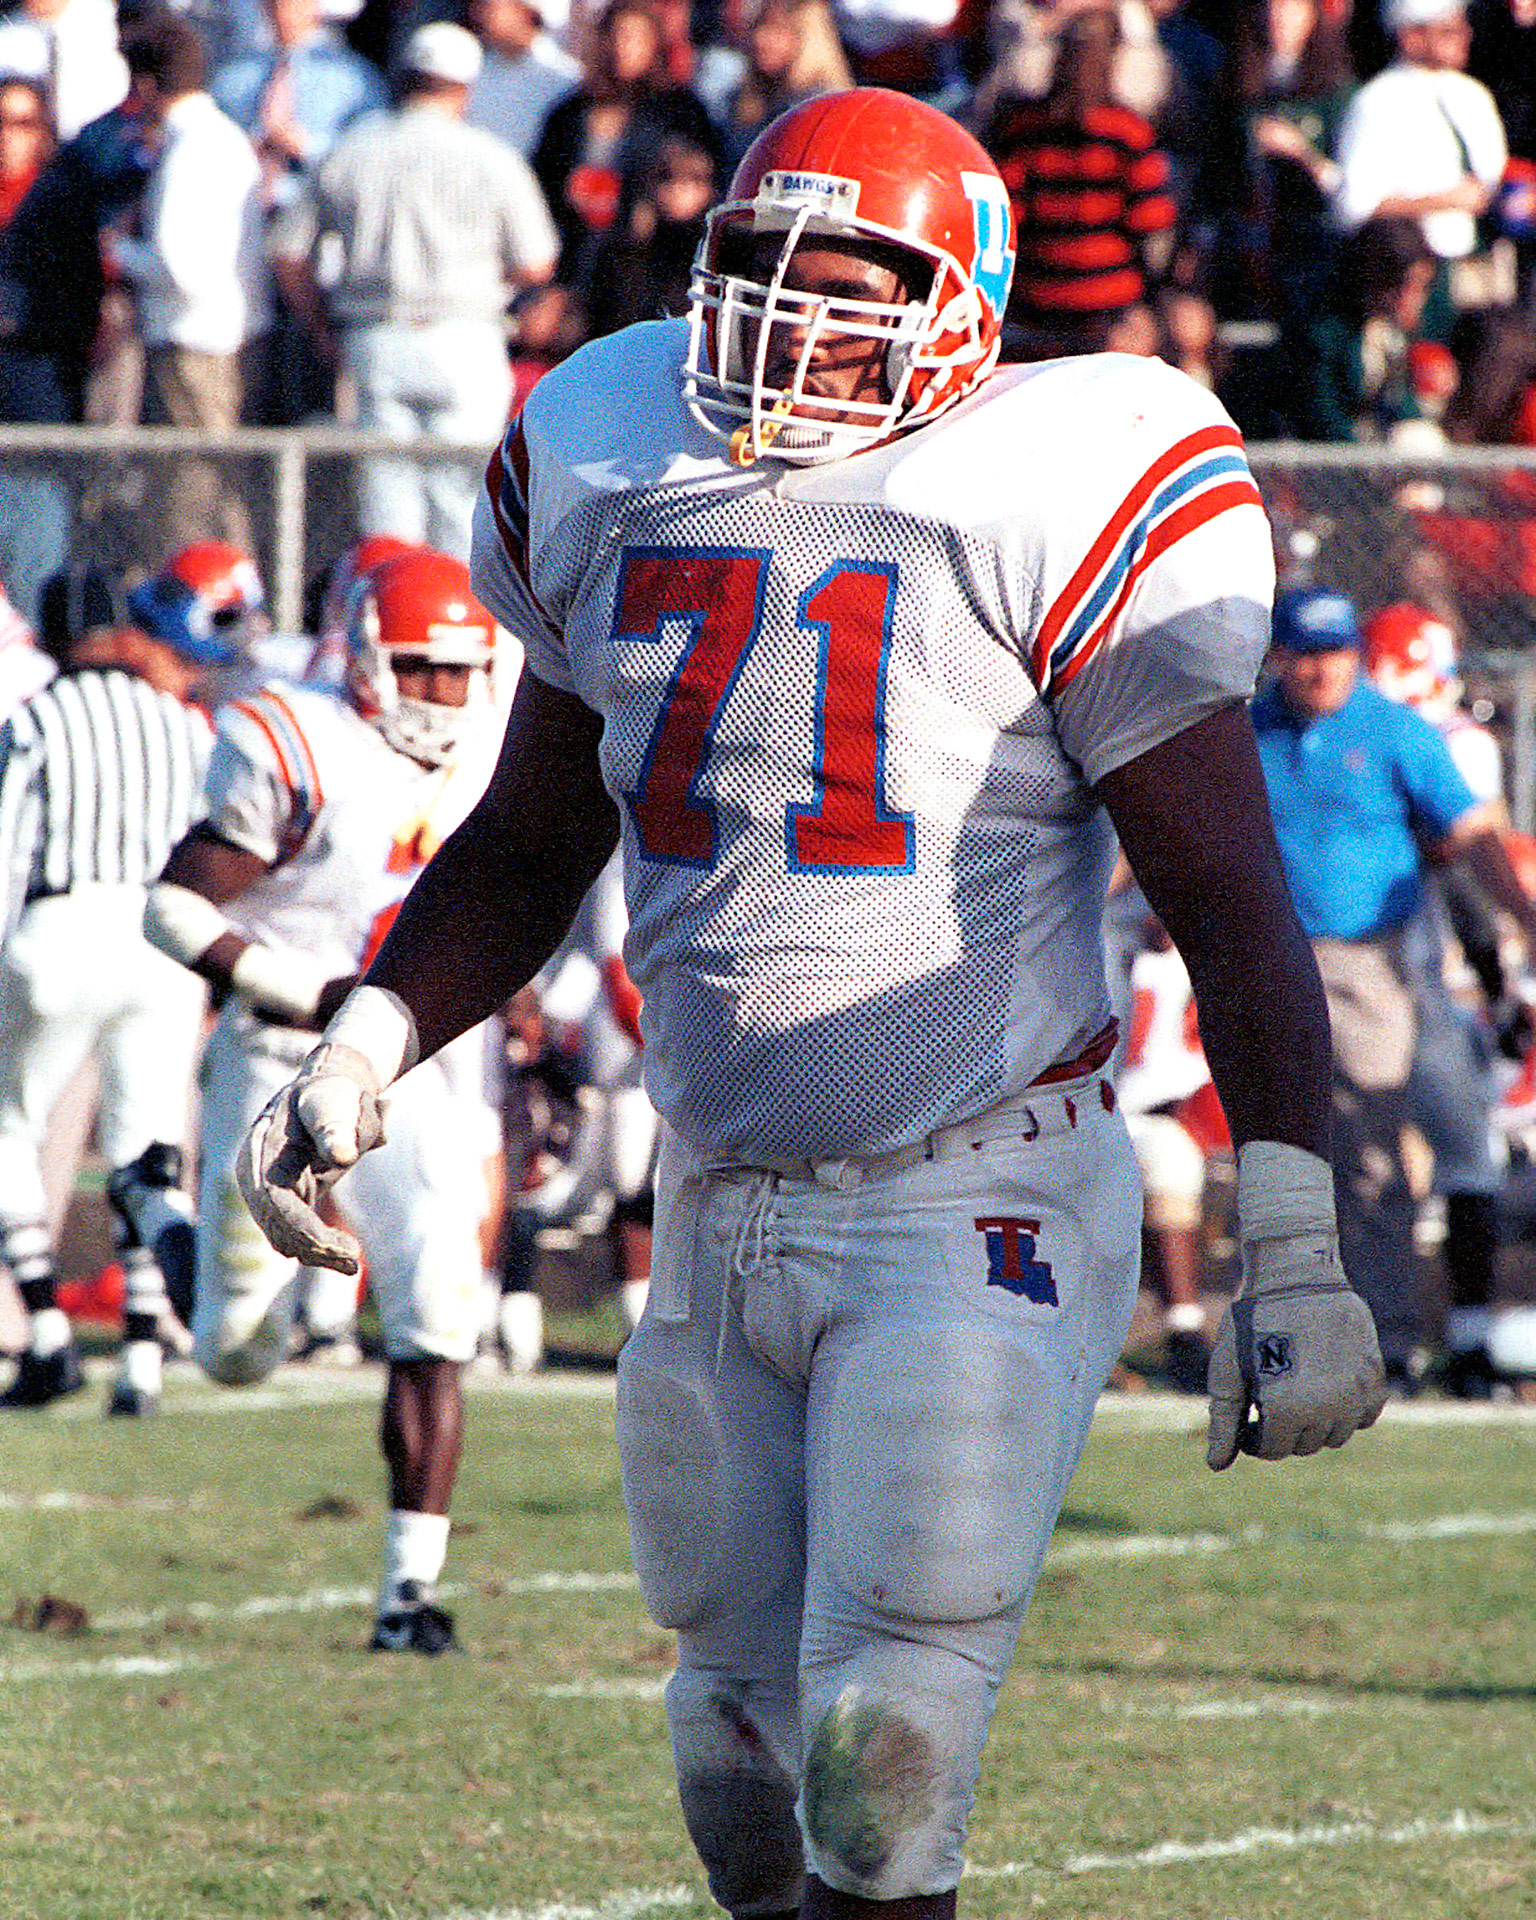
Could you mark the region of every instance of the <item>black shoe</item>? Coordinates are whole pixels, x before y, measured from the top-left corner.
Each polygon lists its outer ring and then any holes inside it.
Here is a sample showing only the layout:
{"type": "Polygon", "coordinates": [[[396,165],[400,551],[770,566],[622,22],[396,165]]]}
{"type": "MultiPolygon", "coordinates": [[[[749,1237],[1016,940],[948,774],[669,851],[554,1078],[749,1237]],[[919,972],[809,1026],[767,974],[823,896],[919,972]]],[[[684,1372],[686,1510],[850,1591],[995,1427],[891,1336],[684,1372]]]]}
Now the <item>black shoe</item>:
{"type": "Polygon", "coordinates": [[[1170,1329],[1164,1335],[1165,1368],[1169,1384],[1178,1394],[1203,1395],[1207,1390],[1210,1353],[1206,1339],[1198,1332],[1170,1329]]]}
{"type": "Polygon", "coordinates": [[[48,1356],[39,1356],[30,1351],[21,1355],[15,1380],[0,1398],[0,1408],[9,1409],[38,1408],[80,1390],[85,1383],[77,1348],[72,1341],[48,1356]]]}
{"type": "Polygon", "coordinates": [[[1440,1387],[1451,1398],[1469,1401],[1485,1401],[1493,1398],[1496,1376],[1486,1348],[1478,1347],[1453,1352],[1446,1357],[1439,1378],[1440,1387]]]}
{"type": "Polygon", "coordinates": [[[1385,1381],[1389,1398],[1400,1400],[1413,1400],[1420,1395],[1423,1384],[1422,1373],[1412,1361],[1392,1359],[1384,1363],[1385,1381]]]}
{"type": "Polygon", "coordinates": [[[370,1651],[413,1652],[430,1657],[459,1649],[452,1615],[434,1603],[421,1597],[416,1582],[402,1582],[397,1605],[377,1618],[369,1644],[370,1651]]]}
{"type": "Polygon", "coordinates": [[[159,1395],[134,1387],[124,1377],[119,1377],[115,1382],[105,1410],[108,1416],[143,1418],[152,1416],[159,1411],[160,1401],[159,1395]]]}

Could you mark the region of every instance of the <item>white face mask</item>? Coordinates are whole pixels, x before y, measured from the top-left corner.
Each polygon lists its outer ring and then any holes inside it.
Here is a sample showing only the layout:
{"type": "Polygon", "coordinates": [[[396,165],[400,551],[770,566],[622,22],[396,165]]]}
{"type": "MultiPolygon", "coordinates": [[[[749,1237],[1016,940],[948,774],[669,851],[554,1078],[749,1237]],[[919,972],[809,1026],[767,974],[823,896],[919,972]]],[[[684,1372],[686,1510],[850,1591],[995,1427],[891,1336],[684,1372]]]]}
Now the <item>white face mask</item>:
{"type": "Polygon", "coordinates": [[[727,226],[740,230],[752,213],[752,203],[739,202],[712,213],[690,286],[690,344],[684,379],[684,401],[705,430],[729,443],[732,459],[744,466],[768,453],[793,465],[834,461],[878,444],[919,417],[911,392],[915,373],[938,373],[933,388],[942,389],[944,369],[961,357],[974,361],[980,311],[973,294],[957,296],[942,313],[936,309],[944,260],[902,237],[808,226],[812,210],[802,207],[784,230],[774,269],[766,280],[720,271],[714,263],[727,226]],[[783,281],[801,238],[891,238],[931,271],[926,297],[892,301],[863,300],[789,289],[783,281]],[[847,340],[877,341],[884,353],[884,397],[832,400],[806,391],[818,356],[830,343],[847,340]],[[968,335],[961,355],[937,355],[928,344],[941,334],[957,330],[968,335]],[[769,382],[769,368],[792,368],[769,382]],[[975,318],[959,309],[975,306],[975,318]]]}
{"type": "MultiPolygon", "coordinates": [[[[473,666],[465,705],[454,706],[401,694],[387,649],[372,640],[361,642],[352,676],[355,703],[393,749],[431,768],[445,764],[490,714],[492,703],[488,663],[477,654],[472,660],[460,654],[446,663],[473,666]]],[[[420,648],[409,649],[413,658],[421,657],[420,648]]]]}

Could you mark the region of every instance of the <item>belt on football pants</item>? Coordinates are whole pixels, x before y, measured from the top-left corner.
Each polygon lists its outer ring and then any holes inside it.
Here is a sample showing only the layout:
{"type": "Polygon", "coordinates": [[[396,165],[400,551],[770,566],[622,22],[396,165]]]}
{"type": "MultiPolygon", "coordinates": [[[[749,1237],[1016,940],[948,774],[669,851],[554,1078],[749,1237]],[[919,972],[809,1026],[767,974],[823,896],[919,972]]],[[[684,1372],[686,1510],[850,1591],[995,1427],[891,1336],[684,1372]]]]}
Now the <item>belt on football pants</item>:
{"type": "Polygon", "coordinates": [[[884,1179],[920,1164],[962,1157],[992,1142],[1010,1139],[1026,1142],[1076,1128],[1083,1100],[1097,1100],[1105,1110],[1113,1110],[1116,1096],[1108,1080],[1095,1078],[1094,1069],[1106,1060],[1116,1040],[1113,1024],[1073,1061],[1049,1071],[1023,1091],[972,1117],[937,1129],[912,1144],[878,1154],[831,1157],[820,1161],[798,1156],[758,1156],[729,1163],[733,1167],[774,1174],[784,1179],[846,1190],[884,1179]]]}

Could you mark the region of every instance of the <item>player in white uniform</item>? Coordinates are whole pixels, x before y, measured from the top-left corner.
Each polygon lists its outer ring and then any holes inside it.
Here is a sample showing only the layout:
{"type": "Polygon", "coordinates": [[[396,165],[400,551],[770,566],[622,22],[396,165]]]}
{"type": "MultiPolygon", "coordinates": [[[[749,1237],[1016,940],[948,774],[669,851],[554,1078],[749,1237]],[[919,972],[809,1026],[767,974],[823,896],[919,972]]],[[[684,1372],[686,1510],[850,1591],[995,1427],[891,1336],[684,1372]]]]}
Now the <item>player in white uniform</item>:
{"type": "Polygon", "coordinates": [[[630,972],[642,994],[646,1084],[665,1121],[649,1305],[619,1364],[618,1427],[634,1557],[649,1609],[679,1635],[667,1702],[683,1809],[717,1899],[735,1915],[951,1915],[967,1819],[989,1717],[1095,1400],[1117,1356],[1136,1285],[1140,1182],[1102,1065],[1112,1043],[1099,942],[1111,825],[1195,978],[1211,1062],[1238,1139],[1247,1290],[1214,1353],[1211,1464],[1338,1445],[1382,1403],[1370,1319],[1338,1268],[1326,1144],[1328,1038],[1320,987],[1282,881],[1244,702],[1264,647],[1272,570],[1268,529],[1234,429],[1210,396],[1159,363],[1108,357],[992,372],[1012,255],[1007,193],[983,149],[940,114],[904,96],[859,88],[792,110],[754,143],[703,240],[690,322],[646,324],[584,348],[538,385],[493,467],[475,538],[476,583],[529,649],[501,760],[484,800],[425,872],[368,976],[242,1149],[239,1178],[266,1231],[305,1257],[356,1257],[313,1211],[316,1195],[367,1143],[380,1089],[526,980],[556,942],[623,825],[630,972]]]}
{"type": "MultiPolygon", "coordinates": [[[[197,1359],[214,1378],[233,1385],[263,1380],[290,1351],[299,1271],[258,1233],[232,1178],[235,1151],[254,1117],[305,1057],[315,1031],[370,957],[423,863],[481,794],[493,762],[498,731],[489,688],[495,624],[471,594],[463,563],[421,549],[375,570],[355,604],[347,698],[301,687],[269,688],[220,709],[204,819],[178,847],[151,896],[146,926],[152,940],[228,994],[207,1052],[193,1332],[197,1359]]],[[[388,1142],[335,1196],[364,1241],[390,1368],[382,1433],[392,1498],[375,1646],[435,1653],[452,1643],[451,1619],[431,1597],[445,1554],[462,1412],[460,1369],[475,1352],[483,1271],[476,1232],[484,1205],[483,1035],[472,1032],[403,1083],[391,1113],[388,1142]]]]}

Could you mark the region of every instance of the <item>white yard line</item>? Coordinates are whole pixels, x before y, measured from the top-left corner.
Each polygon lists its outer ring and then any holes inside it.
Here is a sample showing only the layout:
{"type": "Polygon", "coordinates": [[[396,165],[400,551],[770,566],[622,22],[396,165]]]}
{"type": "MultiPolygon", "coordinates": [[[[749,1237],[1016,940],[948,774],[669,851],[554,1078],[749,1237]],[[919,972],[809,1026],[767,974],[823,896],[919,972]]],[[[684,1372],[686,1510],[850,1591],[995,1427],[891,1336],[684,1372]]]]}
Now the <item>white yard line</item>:
{"type": "MultiPolygon", "coordinates": [[[[202,1621],[233,1620],[358,1608],[371,1605],[376,1595],[373,1587],[323,1587],[299,1593],[259,1596],[223,1603],[192,1601],[179,1605],[101,1615],[91,1623],[96,1631],[113,1632],[143,1631],[176,1620],[202,1621]]],[[[1131,1535],[1109,1540],[1064,1540],[1053,1543],[1046,1560],[1049,1566],[1216,1555],[1262,1545],[1270,1537],[1264,1528],[1251,1527],[1235,1535],[1131,1535]]],[[[1536,1533],[1536,1512],[1493,1514],[1474,1512],[1415,1521],[1368,1523],[1350,1533],[1333,1535],[1334,1545],[1362,1536],[1404,1545],[1477,1537],[1521,1536],[1536,1533]]],[[[546,1570],[497,1582],[497,1595],[629,1592],[638,1589],[633,1573],[546,1570]]],[[[66,1512],[89,1507],[89,1502],[60,1494],[39,1496],[39,1504],[66,1512]]],[[[440,1590],[445,1598],[462,1598],[467,1588],[447,1584],[440,1590]]]]}
{"type": "Polygon", "coordinates": [[[1169,1839],[1129,1853],[1102,1853],[1071,1856],[1054,1867],[1033,1860],[967,1867],[967,1876],[982,1879],[1025,1877],[1077,1876],[1099,1872],[1162,1868],[1249,1855],[1266,1851],[1299,1851],[1348,1845],[1412,1846],[1434,1841],[1495,1836],[1527,1837],[1536,1832],[1536,1825],[1527,1820],[1478,1816],[1458,1810],[1442,1818],[1422,1818],[1396,1825],[1383,1825],[1361,1819],[1292,1829],[1251,1828],[1225,1838],[1187,1841],[1169,1839]]]}
{"type": "Polygon", "coordinates": [[[663,1697],[670,1675],[655,1678],[622,1678],[605,1681],[589,1681],[542,1686],[533,1690],[538,1696],[549,1699],[574,1699],[611,1701],[628,1700],[659,1702],[663,1697]]]}
{"type": "Polygon", "coordinates": [[[200,1662],[184,1657],[126,1656],[64,1662],[0,1662],[0,1686],[28,1682],[55,1681],[102,1677],[108,1678],[158,1677],[181,1671],[200,1662]]]}
{"type": "Polygon", "coordinates": [[[1170,1719],[1195,1721],[1213,1719],[1256,1719],[1287,1715],[1308,1716],[1329,1714],[1347,1709],[1355,1703],[1303,1697],[1269,1696],[1261,1699],[1237,1697],[1184,1702],[1145,1702],[1105,1703],[1106,1711],[1117,1716],[1135,1719],[1170,1719]]]}
{"type": "MultiPolygon", "coordinates": [[[[1345,1846],[1407,1847],[1464,1839],[1536,1835],[1536,1822],[1480,1816],[1459,1810],[1445,1816],[1392,1824],[1353,1820],[1295,1828],[1251,1828],[1223,1838],[1195,1840],[1167,1839],[1145,1848],[1123,1853],[1091,1853],[1069,1856],[1055,1865],[1035,1860],[967,1866],[965,1877],[978,1880],[1025,1878],[1044,1880],[1109,1872],[1131,1872],[1182,1866],[1271,1852],[1295,1853],[1345,1846]]],[[[702,1889],[676,1886],[622,1889],[593,1904],[558,1901],[532,1908],[455,1909],[440,1920],[634,1920],[650,1912],[681,1907],[706,1898],[702,1889]]]]}
{"type": "Polygon", "coordinates": [[[1415,1521],[1367,1523],[1359,1531],[1366,1537],[1398,1543],[1408,1543],[1475,1536],[1520,1535],[1536,1531],[1536,1512],[1504,1514],[1471,1513],[1460,1515],[1446,1515],[1415,1521]]]}
{"type": "MultiPolygon", "coordinates": [[[[378,1597],[376,1585],[311,1589],[302,1593],[259,1596],[224,1603],[193,1601],[146,1610],[103,1615],[91,1622],[94,1630],[105,1632],[141,1631],[175,1621],[210,1622],[354,1609],[372,1606],[378,1597]]],[[[629,1592],[638,1586],[633,1574],[546,1571],[498,1582],[497,1592],[504,1595],[544,1593],[629,1592]]],[[[472,1589],[452,1582],[439,1585],[438,1592],[442,1599],[460,1599],[472,1589]]]]}
{"type": "Polygon", "coordinates": [[[708,1898],[703,1891],[678,1884],[662,1888],[622,1890],[605,1897],[595,1905],[559,1901],[532,1908],[498,1908],[490,1910],[456,1909],[442,1920],[637,1920],[639,1916],[658,1910],[682,1907],[708,1898]]]}
{"type": "MultiPolygon", "coordinates": [[[[190,1367],[174,1366],[168,1375],[161,1417],[349,1404],[378,1398],[383,1388],[382,1368],[371,1364],[355,1370],[328,1372],[320,1368],[285,1367],[260,1386],[233,1389],[217,1387],[190,1367]]],[[[491,1397],[612,1400],[616,1386],[610,1368],[555,1367],[528,1377],[471,1371],[464,1376],[466,1393],[491,1397]]],[[[1102,1427],[1193,1434],[1205,1428],[1206,1408],[1203,1398],[1153,1390],[1140,1393],[1105,1393],[1098,1401],[1095,1418],[1102,1427]]],[[[1385,1424],[1430,1428],[1507,1427],[1536,1429],[1536,1402],[1471,1403],[1425,1399],[1390,1404],[1381,1418],[1385,1424]]],[[[48,1420],[100,1419],[99,1395],[87,1392],[48,1409],[48,1420]]],[[[118,1371],[115,1355],[87,1359],[86,1374],[91,1386],[104,1390],[118,1371]]]]}
{"type": "Polygon", "coordinates": [[[22,1494],[0,1491],[0,1512],[183,1512],[185,1504],[166,1498],[137,1496],[125,1497],[94,1495],[58,1489],[22,1494]]]}

